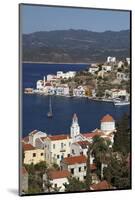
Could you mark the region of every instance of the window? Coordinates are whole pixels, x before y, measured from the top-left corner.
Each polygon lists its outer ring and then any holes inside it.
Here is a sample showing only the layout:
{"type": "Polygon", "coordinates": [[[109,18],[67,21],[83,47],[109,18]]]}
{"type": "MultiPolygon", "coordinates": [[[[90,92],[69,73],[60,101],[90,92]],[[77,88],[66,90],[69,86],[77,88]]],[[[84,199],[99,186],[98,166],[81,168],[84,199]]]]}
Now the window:
{"type": "Polygon", "coordinates": [[[36,153],[33,153],[33,157],[36,157],[36,153]]]}
{"type": "Polygon", "coordinates": [[[86,176],[84,176],[84,179],[86,179],[86,176]]]}
{"type": "Polygon", "coordinates": [[[79,172],[81,172],[81,167],[79,167],[79,172]]]}
{"type": "Polygon", "coordinates": [[[59,155],[57,155],[57,159],[59,159],[59,155]]]}
{"type": "Polygon", "coordinates": [[[72,154],[75,154],[74,149],[72,149],[72,154]]]}
{"type": "Polygon", "coordinates": [[[74,174],[74,168],[71,168],[71,174],[74,174]]]}
{"type": "Polygon", "coordinates": [[[57,186],[57,184],[54,184],[55,189],[57,186]]]}
{"type": "Polygon", "coordinates": [[[69,157],[70,157],[70,154],[66,155],[69,157]]]}
{"type": "Polygon", "coordinates": [[[63,154],[62,156],[61,154],[61,161],[64,157],[63,154]]]}
{"type": "Polygon", "coordinates": [[[63,150],[64,145],[65,144],[61,143],[61,147],[63,150]]]}
{"type": "Polygon", "coordinates": [[[43,153],[41,153],[41,156],[43,156],[43,153]]]}
{"type": "Polygon", "coordinates": [[[84,166],[84,170],[86,170],[86,166],[84,166]]]}
{"type": "Polygon", "coordinates": [[[71,143],[70,141],[69,144],[69,148],[71,144],[71,143]]]}
{"type": "Polygon", "coordinates": [[[53,149],[55,149],[55,144],[53,144],[53,149]]]}

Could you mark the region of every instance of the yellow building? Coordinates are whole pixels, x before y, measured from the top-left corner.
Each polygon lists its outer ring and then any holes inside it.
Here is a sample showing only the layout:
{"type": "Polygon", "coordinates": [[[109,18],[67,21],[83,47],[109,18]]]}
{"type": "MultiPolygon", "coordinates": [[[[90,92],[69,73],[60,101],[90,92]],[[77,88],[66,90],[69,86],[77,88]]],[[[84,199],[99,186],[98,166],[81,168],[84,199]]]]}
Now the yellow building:
{"type": "Polygon", "coordinates": [[[42,149],[38,149],[34,147],[30,144],[23,144],[24,159],[23,163],[24,161],[24,164],[32,164],[30,163],[36,164],[40,162],[41,161],[45,161],[44,150],[42,149]]]}

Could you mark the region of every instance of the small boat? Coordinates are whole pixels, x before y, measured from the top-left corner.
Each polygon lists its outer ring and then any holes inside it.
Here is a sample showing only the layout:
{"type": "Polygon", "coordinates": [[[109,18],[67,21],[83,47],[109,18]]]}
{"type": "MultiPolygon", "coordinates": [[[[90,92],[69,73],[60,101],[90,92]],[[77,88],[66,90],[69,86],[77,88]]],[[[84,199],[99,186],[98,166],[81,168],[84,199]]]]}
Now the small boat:
{"type": "Polygon", "coordinates": [[[114,101],[114,105],[116,106],[120,106],[129,105],[131,103],[128,101],[116,101],[118,100],[114,101]]]}
{"type": "Polygon", "coordinates": [[[52,109],[51,101],[51,97],[50,95],[49,102],[49,112],[47,113],[47,117],[50,118],[53,116],[52,109]]]}

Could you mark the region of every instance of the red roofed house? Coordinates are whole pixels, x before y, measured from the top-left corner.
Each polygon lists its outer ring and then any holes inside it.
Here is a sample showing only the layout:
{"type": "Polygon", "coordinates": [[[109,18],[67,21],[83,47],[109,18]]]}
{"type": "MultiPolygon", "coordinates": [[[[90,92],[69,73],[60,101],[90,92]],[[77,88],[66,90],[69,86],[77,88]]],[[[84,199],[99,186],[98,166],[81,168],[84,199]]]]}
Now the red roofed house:
{"type": "Polygon", "coordinates": [[[48,136],[44,139],[45,153],[45,158],[48,164],[50,165],[54,163],[58,164],[59,165],[60,165],[60,161],[65,157],[71,156],[70,155],[70,146],[72,142],[72,138],[68,135],[55,135],[53,136],[48,136]]]}
{"type": "Polygon", "coordinates": [[[49,179],[50,183],[52,184],[51,189],[51,191],[56,191],[57,188],[59,192],[63,192],[65,191],[65,187],[64,184],[67,183],[68,185],[69,181],[68,183],[68,176],[69,178],[71,174],[70,173],[68,170],[64,170],[60,171],[50,170],[46,175],[46,172],[43,176],[43,187],[45,192],[48,192],[46,187],[46,183],[48,180],[46,179],[49,179]]]}
{"type": "Polygon", "coordinates": [[[108,114],[104,116],[101,120],[101,131],[105,132],[107,134],[111,132],[115,131],[115,121],[111,115],[108,114]]]}
{"type": "Polygon", "coordinates": [[[112,189],[113,188],[110,183],[109,183],[105,180],[103,181],[102,181],[96,184],[94,184],[90,186],[90,190],[105,190],[112,189]]]}
{"type": "MultiPolygon", "coordinates": [[[[91,143],[86,140],[82,141],[79,141],[71,144],[71,148],[70,152],[71,156],[76,156],[83,155],[87,157],[87,154],[89,143],[91,143]]],[[[93,163],[94,158],[91,154],[90,159],[90,164],[94,164],[93,163]]]]}
{"type": "Polygon", "coordinates": [[[40,162],[40,161],[44,161],[45,160],[44,151],[43,149],[38,149],[34,147],[30,144],[26,144],[24,143],[23,142],[22,147],[24,154],[24,158],[23,163],[26,164],[32,164],[30,163],[36,164],[40,162]]]}
{"type": "Polygon", "coordinates": [[[79,156],[67,157],[62,160],[60,164],[62,170],[68,170],[74,178],[75,177],[79,179],[77,180],[84,181],[86,178],[86,162],[87,160],[86,156],[82,155],[79,156]]]}

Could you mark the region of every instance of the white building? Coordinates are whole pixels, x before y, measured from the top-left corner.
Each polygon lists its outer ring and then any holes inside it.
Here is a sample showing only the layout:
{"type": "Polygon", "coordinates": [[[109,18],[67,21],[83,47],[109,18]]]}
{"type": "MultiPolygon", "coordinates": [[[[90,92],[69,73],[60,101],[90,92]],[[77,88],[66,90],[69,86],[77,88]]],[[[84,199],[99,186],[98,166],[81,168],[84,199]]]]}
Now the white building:
{"type": "Polygon", "coordinates": [[[129,66],[130,64],[130,58],[126,58],[126,60],[128,64],[129,66]]]}
{"type": "Polygon", "coordinates": [[[57,81],[57,76],[52,74],[48,74],[47,77],[47,81],[50,81],[48,82],[53,81],[51,82],[56,81],[57,81]]]}
{"type": "Polygon", "coordinates": [[[48,178],[51,184],[51,192],[58,190],[60,192],[64,192],[65,190],[65,185],[64,187],[65,182],[66,184],[70,183],[68,181],[68,177],[70,177],[70,172],[67,170],[58,171],[50,170],[48,173],[43,175],[43,188],[45,192],[48,192],[46,187],[46,183],[48,180],[48,178]]]}
{"type": "Polygon", "coordinates": [[[35,130],[29,133],[29,142],[28,143],[35,147],[37,147],[36,144],[36,140],[39,139],[47,137],[47,134],[41,131],[35,130]]]}
{"type": "Polygon", "coordinates": [[[61,162],[60,164],[61,168],[61,170],[68,170],[74,178],[75,177],[79,179],[77,180],[84,181],[86,178],[86,164],[87,158],[85,156],[81,155],[80,156],[68,157],[64,158],[61,162]]]}
{"type": "Polygon", "coordinates": [[[71,156],[70,155],[70,146],[72,142],[72,138],[67,135],[56,135],[52,136],[47,136],[44,140],[45,157],[46,162],[50,165],[54,163],[58,164],[59,165],[60,165],[60,161],[65,157],[71,156]]]}
{"type": "Polygon", "coordinates": [[[59,71],[58,70],[57,75],[58,80],[59,78],[66,79],[73,78],[75,76],[76,72],[75,71],[71,71],[64,73],[63,71],[59,71]]]}
{"type": "Polygon", "coordinates": [[[107,57],[107,63],[115,63],[116,61],[116,57],[109,57],[111,56],[107,57]]]}
{"type": "Polygon", "coordinates": [[[100,69],[99,68],[97,65],[91,65],[91,67],[89,69],[89,73],[93,74],[100,69]]]}
{"type": "MultiPolygon", "coordinates": [[[[78,156],[83,155],[87,157],[88,147],[90,143],[91,142],[89,142],[86,140],[82,141],[79,141],[71,144],[71,154],[70,152],[71,156],[78,156]]],[[[90,164],[94,164],[93,163],[94,158],[92,154],[90,157],[90,164]]]]}
{"type": "Polygon", "coordinates": [[[43,90],[44,86],[44,84],[43,80],[38,80],[36,84],[36,89],[39,90],[43,90]]]}
{"type": "Polygon", "coordinates": [[[73,89],[73,96],[80,97],[84,97],[85,95],[85,89],[81,86],[76,87],[78,88],[73,89]]]}
{"type": "Polygon", "coordinates": [[[116,79],[122,81],[123,80],[128,81],[129,79],[129,74],[121,72],[117,72],[116,77],[118,78],[116,79]]]}
{"type": "Polygon", "coordinates": [[[101,120],[101,131],[102,131],[107,134],[108,134],[116,130],[115,127],[115,121],[111,115],[108,114],[104,116],[101,120]]]}
{"type": "Polygon", "coordinates": [[[70,128],[70,137],[74,140],[72,141],[76,141],[76,137],[80,134],[80,127],[78,123],[78,119],[76,114],[73,115],[72,124],[70,128]]]}
{"type": "Polygon", "coordinates": [[[69,96],[69,88],[67,84],[61,84],[61,85],[56,87],[56,95],[65,96],[69,96]]]}
{"type": "Polygon", "coordinates": [[[127,94],[126,90],[122,89],[124,90],[120,89],[112,89],[110,90],[105,90],[105,94],[107,95],[107,94],[112,98],[117,98],[122,97],[126,98],[128,94],[127,94]]]}
{"type": "Polygon", "coordinates": [[[125,64],[121,61],[119,61],[118,64],[118,68],[120,68],[125,64]]]}
{"type": "Polygon", "coordinates": [[[102,65],[102,70],[103,70],[107,72],[113,71],[112,70],[112,66],[110,65],[102,65]]]}

